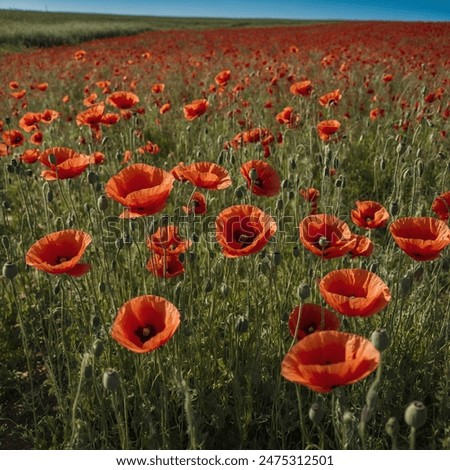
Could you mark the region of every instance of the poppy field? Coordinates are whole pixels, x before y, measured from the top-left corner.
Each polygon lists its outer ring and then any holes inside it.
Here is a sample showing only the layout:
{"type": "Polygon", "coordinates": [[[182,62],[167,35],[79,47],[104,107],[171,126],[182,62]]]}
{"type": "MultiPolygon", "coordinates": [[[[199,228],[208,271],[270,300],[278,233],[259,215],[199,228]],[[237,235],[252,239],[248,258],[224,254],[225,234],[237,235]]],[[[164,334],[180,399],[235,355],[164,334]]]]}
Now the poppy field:
{"type": "Polygon", "coordinates": [[[450,449],[450,250],[449,55],[450,26],[446,23],[337,22],[311,25],[142,32],[136,35],[4,54],[0,66],[0,263],[2,267],[0,331],[0,449],[450,449]]]}

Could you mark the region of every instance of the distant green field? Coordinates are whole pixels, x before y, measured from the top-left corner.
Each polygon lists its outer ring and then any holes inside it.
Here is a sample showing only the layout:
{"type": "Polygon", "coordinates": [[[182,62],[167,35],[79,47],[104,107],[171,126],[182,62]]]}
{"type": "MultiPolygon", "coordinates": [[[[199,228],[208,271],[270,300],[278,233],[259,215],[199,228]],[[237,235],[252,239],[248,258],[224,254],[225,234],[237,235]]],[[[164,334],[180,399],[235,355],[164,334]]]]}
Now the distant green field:
{"type": "Polygon", "coordinates": [[[296,25],[308,23],[304,21],[257,19],[186,18],[92,14],[42,12],[0,9],[0,20],[2,27],[0,31],[0,50],[16,50],[25,47],[47,47],[65,44],[74,44],[99,38],[130,35],[152,30],[183,29],[204,29],[226,27],[250,27],[275,25],[296,25]]]}

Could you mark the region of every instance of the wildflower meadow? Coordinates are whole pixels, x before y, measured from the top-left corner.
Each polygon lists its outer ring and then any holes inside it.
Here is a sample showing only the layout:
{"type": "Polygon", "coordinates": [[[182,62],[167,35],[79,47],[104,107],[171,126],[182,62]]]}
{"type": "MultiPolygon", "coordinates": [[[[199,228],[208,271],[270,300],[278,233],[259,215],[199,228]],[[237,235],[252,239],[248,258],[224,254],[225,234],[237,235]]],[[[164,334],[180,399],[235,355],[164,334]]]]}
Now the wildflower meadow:
{"type": "Polygon", "coordinates": [[[372,449],[450,449],[450,228],[450,126],[449,23],[326,22],[301,25],[224,27],[154,31],[75,44],[2,52],[0,67],[0,303],[0,449],[372,449]]]}

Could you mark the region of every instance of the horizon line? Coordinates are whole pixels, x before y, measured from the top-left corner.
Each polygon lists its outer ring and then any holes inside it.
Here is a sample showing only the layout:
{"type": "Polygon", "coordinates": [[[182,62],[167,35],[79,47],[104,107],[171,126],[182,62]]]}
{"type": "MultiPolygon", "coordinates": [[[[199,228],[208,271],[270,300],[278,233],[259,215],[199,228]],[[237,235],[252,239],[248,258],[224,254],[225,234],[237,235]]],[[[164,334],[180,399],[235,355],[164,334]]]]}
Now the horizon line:
{"type": "Polygon", "coordinates": [[[244,17],[234,16],[230,17],[222,16],[205,16],[183,15],[178,16],[169,14],[165,15],[152,15],[144,14],[122,13],[113,13],[105,12],[105,13],[85,11],[73,11],[33,9],[28,9],[12,7],[0,8],[0,11],[12,11],[36,13],[50,13],[88,15],[111,16],[124,16],[141,18],[145,17],[152,18],[167,18],[219,20],[239,20],[258,21],[262,20],[273,21],[289,21],[293,22],[300,21],[305,21],[318,22],[323,21],[338,22],[352,21],[365,22],[393,22],[402,23],[400,22],[411,23],[417,22],[424,23],[450,23],[448,19],[437,20],[427,19],[405,19],[355,18],[293,18],[269,17],[265,16],[261,17],[244,17]]]}

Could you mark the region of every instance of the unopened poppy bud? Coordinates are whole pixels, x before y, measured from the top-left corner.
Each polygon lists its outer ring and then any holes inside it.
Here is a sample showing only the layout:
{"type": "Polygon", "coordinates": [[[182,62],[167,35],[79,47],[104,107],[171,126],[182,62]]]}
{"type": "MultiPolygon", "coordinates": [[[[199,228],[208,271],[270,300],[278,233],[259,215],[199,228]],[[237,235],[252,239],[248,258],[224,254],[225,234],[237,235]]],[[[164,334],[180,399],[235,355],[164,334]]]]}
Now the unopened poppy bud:
{"type": "Polygon", "coordinates": [[[361,422],[364,423],[368,423],[370,420],[373,414],[374,410],[375,409],[367,405],[365,405],[362,410],[361,415],[361,422]]]}
{"type": "Polygon", "coordinates": [[[120,385],[120,379],[119,375],[116,370],[112,369],[113,368],[108,368],[104,373],[102,383],[106,390],[110,391],[114,391],[118,389],[120,385]]]}
{"type": "Polygon", "coordinates": [[[343,417],[343,421],[344,425],[349,425],[353,423],[355,419],[354,414],[349,411],[348,410],[344,412],[343,417]]]}
{"type": "Polygon", "coordinates": [[[191,251],[189,252],[188,253],[188,259],[190,263],[194,263],[196,261],[197,257],[196,253],[192,251],[191,251]]]}
{"type": "Polygon", "coordinates": [[[236,198],[241,199],[245,194],[245,188],[242,186],[238,186],[235,190],[234,194],[236,198]]]}
{"type": "Polygon", "coordinates": [[[10,245],[8,237],[5,235],[3,235],[2,238],[2,244],[6,252],[8,252],[10,247],[10,245]]]}
{"type": "Polygon", "coordinates": [[[385,170],[386,166],[385,160],[382,158],[381,157],[380,164],[380,168],[383,172],[385,170]]]}
{"type": "Polygon", "coordinates": [[[8,209],[10,208],[10,204],[9,202],[5,200],[5,201],[2,202],[2,207],[7,210],[8,209]]]}
{"type": "Polygon", "coordinates": [[[420,401],[413,401],[406,409],[404,415],[404,419],[407,424],[411,427],[416,429],[419,428],[425,424],[427,417],[427,410],[424,404],[420,401]]]}
{"type": "Polygon", "coordinates": [[[290,187],[290,183],[288,179],[284,179],[281,183],[281,187],[284,189],[286,189],[290,187]]]}
{"type": "Polygon", "coordinates": [[[299,287],[298,294],[301,300],[306,300],[310,295],[311,291],[309,285],[305,284],[303,284],[299,287]]]}
{"type": "Polygon", "coordinates": [[[91,319],[91,324],[94,329],[97,329],[100,325],[100,319],[98,315],[93,315],[91,319]]]}
{"type": "Polygon", "coordinates": [[[413,274],[413,279],[417,281],[420,281],[422,277],[424,272],[424,269],[423,265],[420,265],[416,267],[413,274]]]}
{"type": "Polygon", "coordinates": [[[49,189],[46,195],[47,202],[50,203],[53,201],[53,192],[49,187],[49,189]]]}
{"type": "Polygon", "coordinates": [[[252,182],[255,182],[258,178],[258,173],[256,169],[255,168],[251,168],[249,172],[249,176],[252,182]]]}
{"type": "Polygon", "coordinates": [[[88,203],[84,203],[83,207],[85,212],[89,214],[90,210],[90,205],[88,203]]]}
{"type": "Polygon", "coordinates": [[[88,183],[92,185],[93,185],[97,182],[98,178],[98,176],[95,172],[91,171],[90,170],[87,174],[88,183]]]}
{"type": "Polygon", "coordinates": [[[200,238],[200,237],[197,233],[193,232],[192,233],[190,237],[191,240],[195,243],[199,242],[200,238]]]}
{"type": "Polygon", "coordinates": [[[291,170],[295,170],[297,168],[297,164],[295,160],[296,159],[291,158],[289,161],[289,166],[291,170]]]}
{"type": "Polygon", "coordinates": [[[421,159],[417,159],[416,162],[416,168],[417,174],[420,178],[423,174],[424,170],[424,164],[422,160],[421,159]]]}
{"type": "Polygon", "coordinates": [[[404,152],[404,151],[406,148],[406,144],[405,144],[402,142],[401,142],[397,145],[396,150],[397,154],[399,155],[404,152]]]}
{"type": "Polygon", "coordinates": [[[338,188],[344,187],[343,186],[343,179],[339,178],[337,178],[335,182],[335,186],[338,188]]]}
{"type": "Polygon", "coordinates": [[[108,200],[106,196],[104,195],[100,195],[97,201],[97,206],[100,211],[104,212],[108,207],[108,200]]]}
{"type": "Polygon", "coordinates": [[[371,341],[377,350],[381,352],[388,348],[390,344],[390,339],[388,334],[387,333],[386,329],[380,328],[376,328],[378,329],[374,330],[371,336],[371,341]]]}
{"type": "Polygon", "coordinates": [[[116,248],[118,251],[122,249],[124,245],[124,242],[122,237],[120,237],[116,239],[115,244],[116,248]]]}
{"type": "Polygon", "coordinates": [[[413,274],[411,273],[407,273],[400,281],[400,290],[403,297],[407,296],[410,292],[412,287],[413,281],[413,274]]]}
{"type": "Polygon", "coordinates": [[[229,288],[226,284],[222,284],[221,288],[220,289],[221,293],[223,297],[228,297],[229,293],[229,288]]]}
{"type": "Polygon", "coordinates": [[[284,205],[282,198],[278,198],[276,202],[276,209],[277,211],[281,211],[283,209],[284,205]]]}
{"type": "Polygon", "coordinates": [[[179,253],[178,258],[178,259],[180,263],[184,263],[184,262],[186,258],[186,257],[185,253],[179,253]]]}
{"type": "Polygon", "coordinates": [[[371,263],[371,265],[369,267],[369,271],[373,272],[371,273],[376,273],[378,272],[378,268],[379,266],[377,262],[373,262],[375,263],[371,263]]]}
{"type": "Polygon", "coordinates": [[[207,280],[207,281],[204,288],[205,292],[208,293],[212,291],[213,289],[213,285],[211,281],[209,280],[207,280]]]}
{"type": "Polygon", "coordinates": [[[11,280],[15,278],[17,276],[18,272],[18,268],[16,264],[12,262],[8,261],[3,265],[2,271],[2,275],[7,279],[11,280]]]}
{"type": "Polygon", "coordinates": [[[289,192],[288,190],[287,196],[289,201],[293,199],[295,195],[294,191],[290,190],[289,192]]]}
{"type": "Polygon", "coordinates": [[[54,154],[50,154],[48,157],[48,161],[53,165],[56,165],[57,163],[57,158],[54,154]]]}
{"type": "Polygon", "coordinates": [[[319,403],[315,402],[311,406],[308,413],[309,418],[315,426],[319,425],[322,420],[324,416],[324,408],[319,403]]]}
{"type": "Polygon", "coordinates": [[[370,409],[374,409],[377,403],[378,399],[378,395],[376,389],[377,388],[371,387],[368,392],[366,396],[366,404],[370,409]]]}
{"type": "Polygon", "coordinates": [[[293,255],[296,259],[300,254],[300,250],[299,246],[295,245],[293,248],[293,255]]]}
{"type": "Polygon", "coordinates": [[[133,240],[132,236],[128,234],[124,234],[123,239],[123,244],[126,246],[131,246],[133,242],[133,240]]]}
{"type": "Polygon", "coordinates": [[[395,417],[390,417],[386,423],[385,428],[386,432],[388,436],[395,439],[398,435],[399,431],[399,423],[397,418],[395,417]]]}
{"type": "Polygon", "coordinates": [[[88,379],[92,377],[93,373],[93,368],[91,362],[90,364],[91,357],[89,353],[85,353],[83,357],[81,369],[83,374],[84,378],[88,379]]]}
{"type": "Polygon", "coordinates": [[[13,174],[15,171],[15,167],[13,165],[9,164],[7,164],[6,167],[7,172],[13,174]]]}
{"type": "Polygon", "coordinates": [[[281,257],[281,253],[277,251],[273,255],[273,262],[275,266],[281,265],[280,264],[282,259],[281,257]]]}
{"type": "Polygon", "coordinates": [[[395,217],[399,212],[399,206],[397,202],[395,201],[391,203],[390,210],[391,215],[395,217]]]}
{"type": "Polygon", "coordinates": [[[236,320],[235,326],[235,330],[236,332],[241,334],[247,332],[248,330],[249,324],[248,319],[243,316],[239,316],[236,320]]]}
{"type": "Polygon", "coordinates": [[[259,269],[262,274],[267,275],[270,273],[270,266],[267,260],[263,260],[259,265],[259,269]]]}
{"type": "Polygon", "coordinates": [[[104,350],[104,346],[103,342],[99,339],[96,339],[92,345],[92,353],[93,353],[95,357],[100,357],[104,350]]]}

